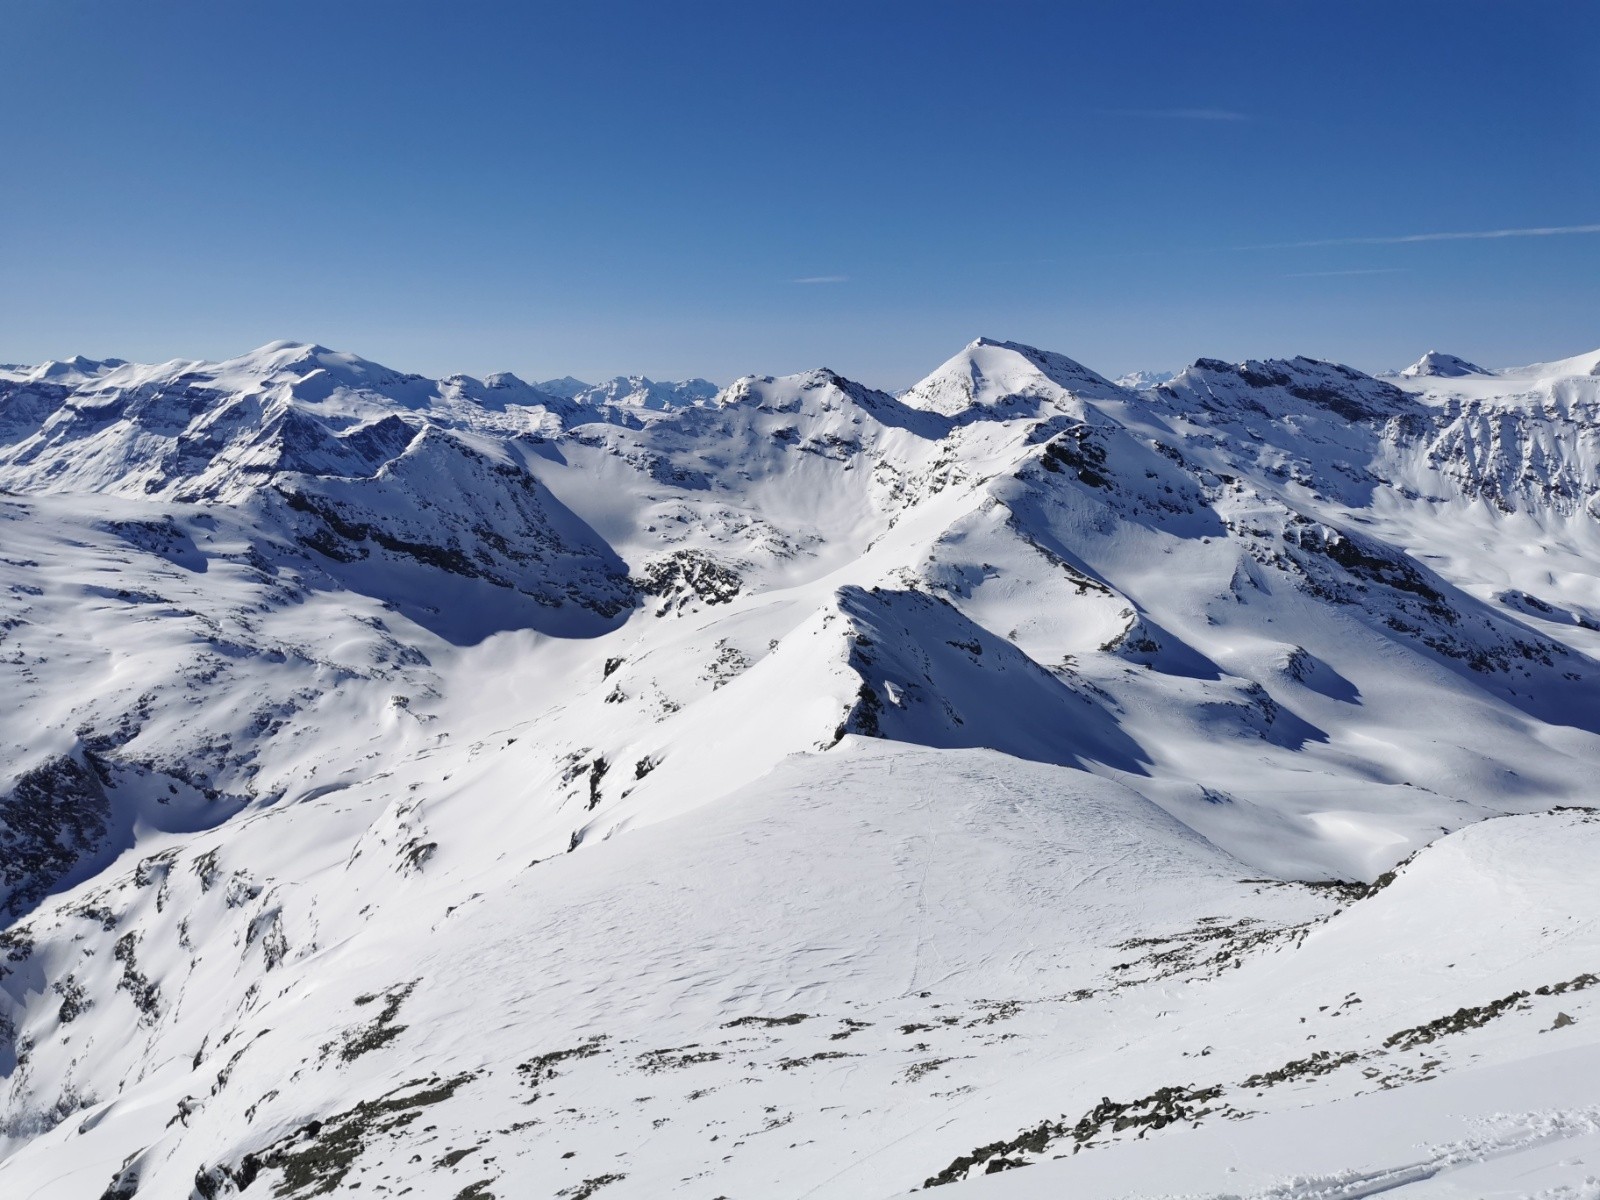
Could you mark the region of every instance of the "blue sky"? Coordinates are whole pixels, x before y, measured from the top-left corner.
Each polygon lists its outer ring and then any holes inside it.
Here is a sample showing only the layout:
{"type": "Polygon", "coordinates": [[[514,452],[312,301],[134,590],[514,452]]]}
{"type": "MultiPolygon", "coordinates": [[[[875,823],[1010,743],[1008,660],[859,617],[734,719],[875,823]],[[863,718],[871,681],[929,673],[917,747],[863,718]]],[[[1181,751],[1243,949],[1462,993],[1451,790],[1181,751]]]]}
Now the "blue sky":
{"type": "Polygon", "coordinates": [[[1402,365],[1432,347],[1498,365],[1563,356],[1600,346],[1600,231],[1400,241],[1422,235],[1600,226],[1600,106],[1592,92],[1600,3],[1421,2],[921,3],[490,3],[8,0],[0,7],[0,360],[33,361],[77,352],[140,359],[229,355],[278,337],[320,341],[413,371],[729,378],[827,365],[878,386],[903,387],[980,333],[1067,352],[1102,371],[1177,367],[1195,358],[1309,354],[1375,369],[1402,365]]]}

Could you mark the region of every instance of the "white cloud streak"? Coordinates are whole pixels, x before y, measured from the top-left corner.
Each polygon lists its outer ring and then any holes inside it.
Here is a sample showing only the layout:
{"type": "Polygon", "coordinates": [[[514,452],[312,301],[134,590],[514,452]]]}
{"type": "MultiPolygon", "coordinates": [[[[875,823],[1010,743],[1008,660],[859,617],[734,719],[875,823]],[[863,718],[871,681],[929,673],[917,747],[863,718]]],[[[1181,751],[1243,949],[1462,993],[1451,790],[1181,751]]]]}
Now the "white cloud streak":
{"type": "Polygon", "coordinates": [[[791,280],[793,284],[808,285],[835,284],[848,282],[849,277],[844,275],[822,275],[820,276],[802,277],[791,280]]]}
{"type": "Polygon", "coordinates": [[[1284,278],[1307,278],[1378,275],[1396,273],[1410,273],[1410,268],[1371,268],[1367,269],[1355,269],[1302,272],[1286,274],[1284,278]]]}
{"type": "Polygon", "coordinates": [[[1172,108],[1170,109],[1124,109],[1108,110],[1110,115],[1170,120],[1224,122],[1246,122],[1254,119],[1248,114],[1231,110],[1212,108],[1172,108]]]}
{"type": "Polygon", "coordinates": [[[1447,241],[1559,236],[1600,233],[1600,223],[1581,225],[1515,228],[1489,230],[1417,233],[1404,235],[1352,237],[1240,246],[1236,250],[1255,250],[1288,249],[1359,245],[1395,245],[1447,241]]]}

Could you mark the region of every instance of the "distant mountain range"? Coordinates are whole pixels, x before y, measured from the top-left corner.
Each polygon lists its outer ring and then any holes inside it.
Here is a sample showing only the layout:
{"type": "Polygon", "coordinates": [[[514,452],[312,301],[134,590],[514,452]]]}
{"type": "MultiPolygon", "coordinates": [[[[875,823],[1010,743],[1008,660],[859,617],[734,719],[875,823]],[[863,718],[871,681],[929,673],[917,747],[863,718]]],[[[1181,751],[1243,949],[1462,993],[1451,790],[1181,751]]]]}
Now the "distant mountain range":
{"type": "Polygon", "coordinates": [[[1600,1136],[1591,1093],[1600,1025],[1594,781],[1600,760],[1600,353],[1499,371],[1433,352],[1392,378],[1300,356],[1107,378],[1064,355],[983,337],[897,397],[823,370],[733,382],[422,377],[316,345],[278,342],[225,362],[63,361],[0,372],[0,910],[0,1195],[76,1198],[347,1194],[463,1198],[888,1197],[935,1185],[978,1197],[1200,1194],[1348,1199],[1438,1179],[1486,1196],[1513,1172],[1550,1197],[1579,1197],[1600,1136]]]}
{"type": "Polygon", "coordinates": [[[663,411],[706,403],[714,398],[719,389],[709,381],[699,378],[677,382],[658,382],[636,375],[619,376],[598,385],[585,383],[569,376],[539,384],[541,390],[583,403],[597,405],[630,405],[663,411]]]}

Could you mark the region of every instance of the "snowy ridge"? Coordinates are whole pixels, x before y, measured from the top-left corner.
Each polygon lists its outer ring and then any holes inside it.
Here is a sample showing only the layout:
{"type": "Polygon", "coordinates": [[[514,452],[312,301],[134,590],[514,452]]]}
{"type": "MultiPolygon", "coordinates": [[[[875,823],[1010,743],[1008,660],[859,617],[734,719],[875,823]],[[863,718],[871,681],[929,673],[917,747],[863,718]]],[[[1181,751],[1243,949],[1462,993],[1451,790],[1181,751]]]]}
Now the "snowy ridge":
{"type": "Polygon", "coordinates": [[[1118,386],[1134,391],[1150,390],[1175,378],[1175,372],[1138,370],[1120,376],[1114,381],[1118,386]]]}
{"type": "Polygon", "coordinates": [[[1477,1098],[1475,1079],[1514,1081],[1537,1128],[1593,1136],[1575,1091],[1534,1086],[1535,1057],[1559,1041],[1578,1065],[1594,1048],[1590,795],[1600,756],[1600,454],[1593,356],[1498,373],[1417,370],[1387,381],[1314,359],[1198,363],[1152,386],[1124,387],[1057,353],[979,338],[898,398],[824,370],[711,385],[416,377],[318,346],[280,342],[224,363],[84,361],[0,370],[0,669],[15,700],[0,730],[0,1186],[18,1196],[319,1195],[355,1187],[416,1195],[886,1197],[919,1187],[1114,1189],[1087,1163],[1114,1162],[1148,1195],[1194,1191],[1163,1146],[1202,1165],[1277,1138],[1288,1166],[1214,1191],[1353,1196],[1551,1143],[1419,1117],[1415,1135],[1467,1150],[1384,1149],[1346,1162],[1292,1151],[1298,1109],[1367,1129],[1378,1091],[1477,1098]]]}
{"type": "Polygon", "coordinates": [[[702,404],[714,398],[719,390],[715,384],[700,378],[674,382],[659,382],[640,375],[615,377],[600,384],[588,384],[569,376],[539,384],[539,390],[586,405],[604,408],[619,406],[665,411],[702,404]]]}

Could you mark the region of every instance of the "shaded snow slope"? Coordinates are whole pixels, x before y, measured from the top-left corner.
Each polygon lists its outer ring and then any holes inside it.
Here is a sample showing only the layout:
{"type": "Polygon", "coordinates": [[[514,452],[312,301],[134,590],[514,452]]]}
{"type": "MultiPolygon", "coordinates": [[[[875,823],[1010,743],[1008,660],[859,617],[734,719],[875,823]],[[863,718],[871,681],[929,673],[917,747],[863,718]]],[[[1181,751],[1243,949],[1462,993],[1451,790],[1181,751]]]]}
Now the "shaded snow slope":
{"type": "Polygon", "coordinates": [[[889,1197],[916,1187],[1109,1189],[1123,1162],[1136,1194],[1165,1194],[1260,1146],[1260,1170],[1214,1192],[1311,1197],[1458,1176],[1498,1187],[1492,1163],[1524,1161],[1552,1188],[1582,1184],[1482,1100],[1501,1080],[1537,1128],[1589,1136],[1563,1073],[1538,1097],[1548,1046],[1586,1047],[1592,977],[1593,778],[1600,763],[1600,381],[1585,357],[1493,374],[1422,372],[1385,380],[1315,359],[1209,360],[1135,391],[1046,350],[979,338],[898,399],[825,370],[731,383],[423,378],[318,346],[279,342],[225,363],[82,360],[0,370],[0,733],[0,1188],[70,1197],[389,1192],[431,1195],[889,1197]],[[1392,1124],[1364,1156],[1301,1149],[1305,1108],[1352,1132],[1392,1124]],[[1388,1119],[1383,1088],[1418,1104],[1411,1124],[1388,1119]],[[1490,1121],[1485,1133],[1441,1115],[1453,1103],[1490,1121]]]}

